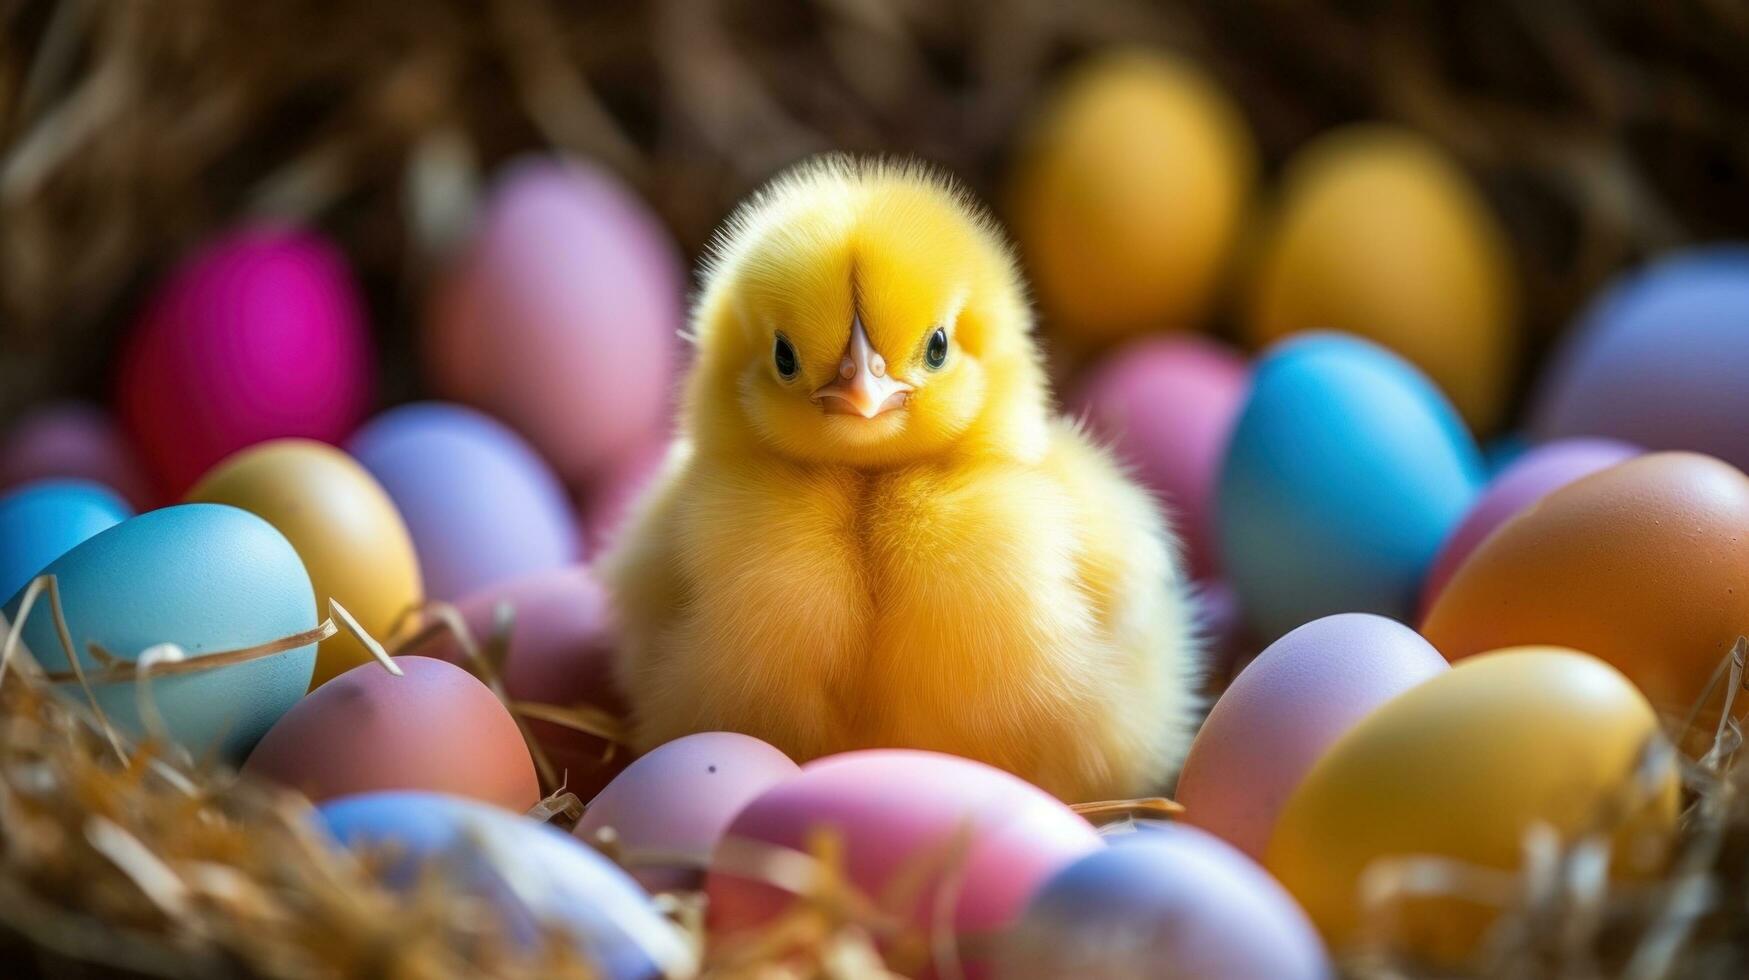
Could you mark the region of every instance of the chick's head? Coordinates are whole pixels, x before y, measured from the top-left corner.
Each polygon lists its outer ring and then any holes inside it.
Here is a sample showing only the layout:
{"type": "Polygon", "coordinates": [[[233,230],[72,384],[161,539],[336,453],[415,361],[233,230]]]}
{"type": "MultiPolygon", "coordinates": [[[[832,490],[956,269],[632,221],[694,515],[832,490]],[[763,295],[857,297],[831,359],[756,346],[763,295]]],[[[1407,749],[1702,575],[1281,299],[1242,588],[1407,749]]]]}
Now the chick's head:
{"type": "Polygon", "coordinates": [[[699,444],[752,442],[795,459],[873,467],[907,463],[975,442],[1023,452],[1029,441],[1044,439],[1046,398],[1025,297],[1009,248],[985,213],[946,181],[915,166],[863,163],[836,156],[805,164],[778,178],[744,204],[717,237],[693,327],[699,354],[689,386],[687,420],[699,444]]]}

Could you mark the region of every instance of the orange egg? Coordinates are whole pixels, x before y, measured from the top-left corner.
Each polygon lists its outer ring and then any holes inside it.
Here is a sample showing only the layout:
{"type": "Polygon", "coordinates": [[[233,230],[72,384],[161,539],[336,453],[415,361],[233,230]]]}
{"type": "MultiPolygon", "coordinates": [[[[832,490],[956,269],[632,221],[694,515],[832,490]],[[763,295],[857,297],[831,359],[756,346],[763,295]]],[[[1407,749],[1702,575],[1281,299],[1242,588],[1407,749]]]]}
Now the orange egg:
{"type": "Polygon", "coordinates": [[[1672,452],[1646,455],[1593,474],[1556,491],[1502,525],[1464,562],[1430,611],[1421,632],[1453,661],[1501,647],[1530,644],[1564,645],[1593,653],[1619,669],[1640,687],[1660,712],[1680,719],[1694,705],[1739,635],[1749,631],[1749,477],[1729,464],[1705,455],[1672,452]]]}

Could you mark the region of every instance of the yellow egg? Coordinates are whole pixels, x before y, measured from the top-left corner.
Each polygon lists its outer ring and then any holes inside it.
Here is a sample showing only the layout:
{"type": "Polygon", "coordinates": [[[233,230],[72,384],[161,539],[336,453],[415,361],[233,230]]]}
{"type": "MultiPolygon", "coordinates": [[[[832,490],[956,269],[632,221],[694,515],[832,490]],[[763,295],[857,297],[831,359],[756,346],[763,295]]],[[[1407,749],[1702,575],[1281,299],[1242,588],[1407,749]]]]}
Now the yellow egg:
{"type": "MultiPolygon", "coordinates": [[[[403,611],[424,601],[416,551],[400,514],[379,483],[351,457],[327,444],[297,439],[283,439],[265,443],[230,456],[203,477],[189,493],[188,501],[227,504],[252,512],[277,528],[290,542],[306,566],[318,602],[319,616],[326,616],[330,596],[338,600],[372,636],[382,639],[403,611]]],[[[341,633],[320,644],[311,689],[370,658],[368,652],[343,628],[341,633]]]]}
{"type": "MultiPolygon", "coordinates": [[[[1620,876],[1650,875],[1661,867],[1676,817],[1679,790],[1673,757],[1648,748],[1665,745],[1652,707],[1618,671],[1590,655],[1555,647],[1519,647],[1468,659],[1387,702],[1343,736],[1313,768],[1285,805],[1267,852],[1267,866],[1303,904],[1334,949],[1351,948],[1362,928],[1362,875],[1381,858],[1429,855],[1499,872],[1520,869],[1527,832],[1540,823],[1568,842],[1600,826],[1614,843],[1610,870],[1620,876]],[[1645,768],[1652,776],[1636,779],[1643,753],[1666,764],[1645,768]]],[[[1411,953],[1448,964],[1462,959],[1494,918],[1488,905],[1456,897],[1427,897],[1394,903],[1392,938],[1411,953]]]]}
{"type": "Polygon", "coordinates": [[[1047,102],[1026,135],[1007,195],[1010,219],[1051,331],[1072,348],[1094,348],[1146,330],[1194,324],[1207,311],[1231,257],[1255,178],[1255,151],[1242,116],[1220,88],[1197,67],[1176,58],[1146,51],[1119,51],[1100,56],[1076,69],[1047,102]]]}
{"type": "Polygon", "coordinates": [[[1337,329],[1369,337],[1413,361],[1442,387],[1469,423],[1481,432],[1494,429],[1502,419],[1518,356],[1517,292],[1505,235],[1493,213],[1456,162],[1429,141],[1409,131],[1376,125],[1342,128],[1315,141],[1288,163],[1278,203],[1261,236],[1247,288],[1241,328],[1251,344],[1261,347],[1286,334],[1309,329],[1337,329]]]}

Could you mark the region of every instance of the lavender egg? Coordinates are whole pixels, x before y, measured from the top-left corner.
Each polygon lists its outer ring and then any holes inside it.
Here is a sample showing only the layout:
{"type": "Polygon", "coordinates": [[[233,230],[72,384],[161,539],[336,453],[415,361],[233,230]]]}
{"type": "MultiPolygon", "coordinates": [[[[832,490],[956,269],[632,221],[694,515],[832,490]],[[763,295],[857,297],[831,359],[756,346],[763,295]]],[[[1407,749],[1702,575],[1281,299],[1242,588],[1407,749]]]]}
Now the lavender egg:
{"type": "Polygon", "coordinates": [[[109,414],[93,405],[73,401],[47,404],[24,415],[0,439],[0,491],[34,480],[56,478],[88,480],[115,490],[136,510],[149,509],[157,500],[134,449],[109,414]]]}

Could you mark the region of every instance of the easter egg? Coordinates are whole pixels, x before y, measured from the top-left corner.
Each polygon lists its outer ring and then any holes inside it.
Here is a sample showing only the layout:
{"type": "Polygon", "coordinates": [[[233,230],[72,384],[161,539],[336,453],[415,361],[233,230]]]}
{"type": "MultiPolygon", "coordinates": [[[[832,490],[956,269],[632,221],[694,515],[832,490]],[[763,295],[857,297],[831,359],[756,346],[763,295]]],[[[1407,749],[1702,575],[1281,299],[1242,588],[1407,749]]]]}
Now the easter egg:
{"type": "Polygon", "coordinates": [[[293,788],[315,801],[377,790],[404,789],[438,792],[479,800],[519,812],[531,807],[541,799],[533,764],[515,721],[494,694],[471,674],[452,664],[427,657],[403,656],[394,661],[404,673],[399,677],[375,662],[355,667],[318,688],[284,714],[250,754],[244,772],[293,788]]]}
{"type": "Polygon", "coordinates": [[[362,420],[372,399],[373,359],[362,302],[342,256],[331,244],[309,232],[258,227],[242,229],[211,242],[182,262],[159,288],[130,334],[120,357],[116,394],[121,419],[163,492],[178,497],[209,468],[239,449],[276,437],[304,437],[337,444],[362,420]]]}
{"type": "Polygon", "coordinates": [[[17,420],[0,439],[0,490],[41,479],[58,478],[87,480],[112,489],[136,509],[149,509],[156,501],[137,455],[109,414],[93,405],[77,402],[60,402],[39,407],[17,420]]]}
{"type": "MultiPolygon", "coordinates": [[[[406,526],[385,491],[363,467],[344,453],[325,444],[289,438],[265,443],[233,455],[201,479],[188,495],[190,501],[228,504],[253,512],[275,526],[295,547],[308,570],[322,613],[326,614],[330,597],[338,601],[374,639],[385,640],[403,613],[422,604],[422,589],[418,562],[406,526]]],[[[351,633],[344,630],[320,644],[312,685],[317,686],[351,668],[371,660],[371,656],[351,633]]]]}
{"type": "Polygon", "coordinates": [[[1587,435],[1613,437],[1657,450],[1691,450],[1714,455],[1740,468],[1749,468],[1749,393],[1742,384],[1749,362],[1749,245],[1722,245],[1679,252],[1625,276],[1590,305],[1553,361],[1535,407],[1533,429],[1543,438],[1587,435]]]}
{"type": "MultiPolygon", "coordinates": [[[[1656,715],[1644,697],[1620,673],[1592,656],[1558,648],[1521,648],[1468,659],[1384,704],[1338,740],[1306,777],[1283,810],[1269,847],[1267,866],[1299,900],[1333,948],[1345,948],[1360,927],[1363,877],[1377,886],[1391,859],[1441,859],[1498,871],[1516,871],[1524,860],[1525,835],[1539,825],[1567,842],[1591,831],[1596,822],[1619,806],[1620,820],[1605,829],[1614,847],[1609,870],[1616,875],[1642,875],[1658,870],[1676,817],[1679,788],[1673,753],[1642,782],[1636,775],[1649,744],[1662,739],[1656,715]]],[[[1495,909],[1456,895],[1403,898],[1393,909],[1399,942],[1414,954],[1446,962],[1460,960],[1491,921],[1495,909]]]]}
{"type": "Polygon", "coordinates": [[[469,409],[441,403],[420,403],[398,407],[371,420],[348,444],[349,450],[387,491],[410,531],[428,597],[453,601],[483,588],[534,572],[573,565],[581,559],[577,522],[560,481],[528,444],[499,422],[469,409]]]}
{"type": "Polygon", "coordinates": [[[1058,980],[1071,977],[1123,977],[1260,978],[1314,980],[1334,975],[1317,932],[1288,893],[1254,862],[1219,839],[1193,828],[1167,824],[1089,854],[1050,878],[1028,905],[1018,924],[998,939],[997,974],[1005,980],[1058,980]]]}
{"type": "Polygon", "coordinates": [[[599,841],[608,830],[623,853],[622,861],[651,890],[689,886],[706,866],[715,847],[743,807],[765,791],[800,772],[795,763],[777,749],[755,738],[731,732],[702,732],[667,742],[634,761],[591,801],[573,833],[585,841],[599,841]]]}
{"type": "Polygon", "coordinates": [[[1584,649],[1621,670],[1642,689],[1658,709],[1680,719],[1698,702],[1712,675],[1749,624],[1749,477],[1725,462],[1693,453],[1651,453],[1620,463],[1555,490],[1490,534],[1457,570],[1422,623],[1422,633],[1453,661],[1504,646],[1548,643],[1584,649]]]}
{"type": "Polygon", "coordinates": [[[475,801],[426,792],[398,791],[356,795],[328,802],[318,810],[323,827],[338,843],[350,849],[399,855],[389,870],[391,883],[409,891],[420,887],[422,870],[436,865],[453,882],[479,896],[504,927],[493,931],[531,948],[541,939],[541,927],[558,926],[574,945],[572,951],[606,980],[655,980],[659,977],[695,975],[696,961],[679,930],[665,920],[630,877],[599,854],[555,828],[475,801]]]}
{"type": "Polygon", "coordinates": [[[884,749],[852,752],[818,759],[757,797],[736,815],[716,852],[706,883],[712,927],[720,937],[752,932],[788,907],[792,896],[744,873],[745,861],[772,846],[805,852],[822,834],[832,836],[842,849],[843,866],[851,882],[866,895],[879,895],[903,875],[924,883],[912,911],[911,926],[927,931],[940,922],[962,935],[1006,928],[1019,916],[1027,900],[1051,875],[1103,844],[1090,825],[1061,802],[1009,773],[962,758],[918,750],[884,749]]]}
{"type": "Polygon", "coordinates": [[[1329,746],[1384,702],[1447,669],[1446,659],[1410,628],[1378,615],[1351,613],[1324,617],[1301,626],[1274,642],[1239,674],[1217,701],[1194,740],[1179,777],[1176,799],[1187,808],[1183,820],[1225,839],[1251,857],[1262,860],[1281,807],[1329,746]]]}
{"type": "Polygon", "coordinates": [[[1075,69],[1055,90],[1022,139],[1019,160],[1007,189],[1007,211],[1048,325],[1070,347],[1093,347],[1167,325],[1195,325],[1209,309],[1234,251],[1255,180],[1255,150],[1243,116],[1214,80],[1186,60],[1147,51],[1129,50],[1101,55],[1075,69]]]}
{"type": "MultiPolygon", "coordinates": [[[[150,675],[148,691],[138,691],[131,676],[93,684],[94,699],[111,722],[128,735],[146,735],[141,713],[141,694],[151,699],[169,737],[199,758],[214,752],[224,761],[238,763],[255,743],[307,690],[315,659],[316,643],[217,667],[199,668],[200,657],[268,644],[310,632],[318,625],[314,592],[296,550],[272,525],[240,509],[212,504],[188,504],[147,512],[96,534],[49,564],[44,571],[56,575],[71,641],[88,676],[102,666],[88,651],[93,643],[121,661],[136,661],[146,650],[167,643],[178,645],[196,669],[177,671],[175,665],[161,665],[150,675]]],[[[47,672],[68,677],[68,693],[82,699],[48,610],[38,606],[23,629],[23,642],[47,672]]],[[[6,604],[6,616],[16,621],[21,594],[6,604]]]]}
{"type": "MultiPolygon", "coordinates": [[[[614,677],[617,636],[608,595],[585,567],[572,566],[536,572],[481,590],[457,602],[455,608],[477,644],[485,645],[495,637],[500,615],[507,615],[508,630],[501,679],[510,700],[563,708],[585,706],[622,721],[627,711],[614,677]]],[[[546,720],[528,719],[526,724],[567,790],[588,801],[629,761],[627,752],[587,733],[546,720]]],[[[434,642],[415,651],[469,668],[473,667],[454,635],[441,631],[434,642]]]]}
{"type": "Polygon", "coordinates": [[[1433,378],[1476,430],[1489,431],[1502,421],[1518,358],[1517,297],[1507,238],[1488,205],[1454,160],[1425,138],[1405,130],[1376,125],[1343,128],[1319,138],[1289,161],[1274,214],[1263,230],[1241,320],[1242,333],[1257,347],[1303,329],[1333,329],[1362,335],[1399,353],[1433,378]]]}
{"type": "Polygon", "coordinates": [[[47,565],[90,537],[132,516],[131,508],[109,489],[89,481],[53,479],[28,483],[0,495],[0,594],[9,597],[21,590],[47,565]]]}
{"type": "Polygon", "coordinates": [[[581,479],[665,426],[677,359],[685,276],[677,250],[658,220],[630,190],[603,169],[578,161],[532,158],[511,165],[494,185],[468,247],[442,278],[428,308],[428,370],[437,391],[487,410],[525,434],[566,478],[581,479]]]}
{"type": "Polygon", "coordinates": [[[1222,564],[1252,627],[1267,640],[1319,617],[1342,612],[1371,612],[1405,621],[1413,615],[1422,578],[1443,541],[1468,510],[1484,477],[1480,454],[1451,407],[1417,370],[1385,349],[1356,338],[1321,333],[1297,338],[1276,346],[1261,359],[1224,462],[1217,493],[1222,564]]]}
{"type": "Polygon", "coordinates": [[[599,553],[610,547],[646,492],[655,485],[668,458],[669,444],[664,440],[651,440],[624,458],[616,461],[590,481],[582,496],[581,510],[586,544],[591,551],[599,553]]]}
{"type": "Polygon", "coordinates": [[[1485,538],[1508,519],[1561,486],[1640,454],[1640,449],[1614,440],[1579,438],[1548,443],[1526,451],[1492,478],[1464,518],[1444,542],[1422,588],[1421,609],[1425,614],[1457,569],[1485,538]]]}
{"type": "Polygon", "coordinates": [[[1094,433],[1110,443],[1133,474],[1165,504],[1173,526],[1182,536],[1193,575],[1204,578],[1218,572],[1213,500],[1222,459],[1249,385],[1249,367],[1239,355],[1212,341],[1187,336],[1141,340],[1121,349],[1091,371],[1070,403],[1072,413],[1086,419],[1094,433]]]}

